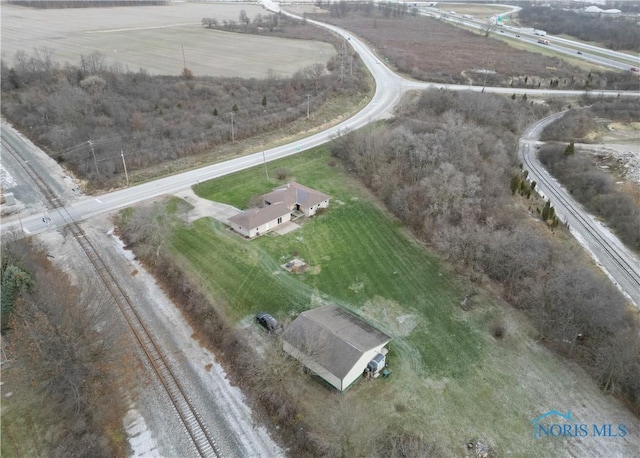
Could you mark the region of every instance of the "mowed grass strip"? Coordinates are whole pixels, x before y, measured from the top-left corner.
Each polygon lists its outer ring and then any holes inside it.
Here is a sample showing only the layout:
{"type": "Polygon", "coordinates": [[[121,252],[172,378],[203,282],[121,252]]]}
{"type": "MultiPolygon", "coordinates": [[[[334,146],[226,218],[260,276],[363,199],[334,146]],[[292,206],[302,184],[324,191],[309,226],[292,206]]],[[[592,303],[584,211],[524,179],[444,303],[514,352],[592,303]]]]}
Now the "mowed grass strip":
{"type": "MultiPolygon", "coordinates": [[[[209,288],[216,299],[225,299],[231,317],[238,320],[263,309],[284,321],[324,301],[348,307],[393,337],[387,359],[393,375],[388,379],[356,383],[344,396],[350,402],[367,404],[367,418],[378,424],[380,431],[395,423],[419,436],[427,436],[441,445],[446,456],[464,456],[468,442],[479,437],[492,445],[500,456],[584,456],[573,442],[533,440],[531,419],[552,408],[582,410],[583,417],[623,418],[624,409],[603,406],[606,401],[590,378],[534,342],[536,333],[518,311],[494,301],[482,291],[474,299],[474,309],[463,313],[458,303],[470,289],[445,270],[407,231],[374,200],[358,181],[348,176],[340,166],[328,166],[333,161],[325,149],[316,149],[269,165],[269,181],[262,166],[197,186],[199,196],[244,207],[251,196],[263,193],[282,183],[272,178],[274,169],[286,166],[292,179],[333,196],[328,211],[305,222],[301,228],[284,236],[270,235],[247,241],[211,219],[204,219],[178,231],[173,240],[177,255],[182,257],[209,288]],[[278,267],[295,254],[309,262],[311,267],[305,274],[291,275],[278,267]],[[507,333],[500,341],[491,337],[491,324],[497,320],[506,324],[507,333]],[[402,320],[414,324],[407,329],[399,325],[402,320]]],[[[332,393],[310,383],[304,409],[326,419],[335,414],[329,401],[332,393]]],[[[602,452],[612,441],[584,444],[602,452]]]]}
{"type": "MultiPolygon", "coordinates": [[[[430,371],[451,377],[463,374],[478,358],[482,348],[482,339],[462,318],[458,303],[464,294],[449,274],[388,214],[373,199],[358,183],[344,173],[341,168],[328,165],[332,160],[326,149],[316,149],[269,165],[269,169],[284,168],[290,171],[292,179],[332,196],[330,209],[317,217],[304,221],[301,228],[283,236],[269,235],[250,241],[242,239],[218,223],[200,221],[176,234],[174,246],[200,274],[216,295],[224,297],[232,315],[237,318],[265,309],[280,317],[291,316],[311,307],[311,297],[316,296],[328,302],[337,303],[356,311],[377,299],[382,299],[395,306],[400,314],[416,321],[416,326],[405,340],[406,344],[417,348],[422,357],[422,365],[430,371]],[[297,255],[311,265],[306,273],[298,275],[287,274],[280,266],[297,255]]],[[[263,167],[255,168],[198,185],[195,191],[202,197],[244,208],[251,197],[268,191],[281,183],[275,180],[268,181],[263,167]]],[[[380,321],[372,323],[393,335],[394,324],[380,321]]]]}

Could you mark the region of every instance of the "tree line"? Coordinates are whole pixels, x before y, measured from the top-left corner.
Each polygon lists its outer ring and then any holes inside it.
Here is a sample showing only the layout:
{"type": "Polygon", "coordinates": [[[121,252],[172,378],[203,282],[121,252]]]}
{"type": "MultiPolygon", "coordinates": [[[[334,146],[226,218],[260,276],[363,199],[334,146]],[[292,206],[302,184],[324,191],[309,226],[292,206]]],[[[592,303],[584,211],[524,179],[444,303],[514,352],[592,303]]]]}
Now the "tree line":
{"type": "Polygon", "coordinates": [[[593,269],[580,247],[568,245],[553,233],[564,234],[554,219],[553,204],[536,198],[531,192],[519,192],[527,174],[518,167],[516,154],[518,133],[527,125],[544,114],[545,107],[488,94],[439,91],[424,92],[410,108],[405,107],[401,116],[385,125],[361,130],[338,138],[332,145],[333,154],[345,161],[353,172],[417,235],[470,277],[479,281],[486,276],[500,284],[505,298],[514,306],[527,312],[536,326],[542,340],[557,351],[581,363],[606,390],[625,398],[638,410],[640,406],[640,324],[627,307],[627,302],[609,280],[593,269]],[[544,225],[532,224],[531,216],[544,221],[544,225]],[[518,176],[518,187],[514,188],[514,175],[518,176]]]}
{"type": "Polygon", "coordinates": [[[522,8],[518,15],[519,20],[524,24],[539,29],[543,29],[553,34],[567,34],[582,40],[600,42],[610,49],[615,50],[623,50],[640,51],[640,31],[635,18],[619,17],[610,17],[600,14],[590,14],[578,11],[550,7],[530,6],[522,8]]]}
{"type": "Polygon", "coordinates": [[[167,246],[173,231],[184,225],[189,206],[182,201],[176,203],[174,198],[137,206],[121,212],[117,220],[117,227],[126,244],[153,273],[155,277],[197,331],[198,337],[216,352],[216,359],[222,363],[226,372],[235,385],[240,387],[254,409],[254,414],[273,427],[272,433],[285,443],[289,455],[309,457],[344,456],[388,457],[418,457],[443,455],[438,444],[417,436],[392,423],[380,432],[379,425],[371,420],[364,405],[365,400],[355,402],[340,396],[329,396],[327,408],[333,415],[324,415],[303,410],[304,400],[309,394],[305,388],[308,375],[299,363],[282,352],[282,342],[274,338],[263,343],[264,354],[259,355],[244,333],[226,316],[224,304],[211,295],[198,277],[194,276],[189,266],[169,249],[159,249],[167,246]]]}
{"type": "Polygon", "coordinates": [[[574,152],[573,142],[568,145],[554,143],[543,146],[538,152],[540,160],[551,173],[555,177],[567,188],[574,198],[583,204],[591,212],[605,219],[607,223],[615,232],[622,242],[634,250],[640,252],[640,209],[631,196],[619,191],[615,181],[610,175],[594,165],[586,155],[574,152]]]}
{"type": "Polygon", "coordinates": [[[572,194],[580,202],[590,211],[603,218],[625,244],[636,251],[640,251],[640,209],[632,197],[619,190],[613,177],[599,168],[585,155],[576,150],[575,142],[587,141],[587,135],[597,130],[599,126],[595,119],[606,119],[610,121],[633,122],[640,120],[640,107],[636,100],[614,99],[601,99],[591,100],[587,98],[582,102],[590,105],[586,108],[569,110],[562,118],[545,128],[542,135],[543,140],[569,142],[568,144],[549,143],[540,149],[539,158],[549,170],[572,194]]]}
{"type": "Polygon", "coordinates": [[[12,67],[2,60],[1,83],[3,99],[1,114],[27,133],[55,159],[70,168],[78,177],[89,180],[95,186],[110,186],[124,178],[121,153],[125,154],[127,168],[131,172],[188,156],[208,153],[222,145],[282,127],[296,120],[303,119],[319,105],[334,97],[347,96],[368,90],[360,59],[354,59],[346,72],[338,54],[325,65],[316,64],[299,71],[288,79],[268,78],[263,80],[232,78],[195,77],[184,70],[182,76],[151,76],[143,70],[136,72],[124,71],[117,66],[108,66],[100,53],[83,55],[79,65],[60,65],[54,61],[52,49],[40,48],[30,55],[21,51],[17,52],[12,67]]]}
{"type": "Polygon", "coordinates": [[[3,335],[8,361],[2,364],[3,380],[8,386],[18,386],[20,393],[3,401],[2,428],[2,454],[10,456],[58,456],[79,457],[84,456],[107,457],[123,455],[125,445],[122,421],[127,405],[117,383],[122,374],[123,359],[130,344],[123,344],[121,330],[117,320],[117,308],[110,297],[96,284],[84,281],[82,286],[73,285],[65,273],[56,268],[46,254],[26,242],[13,242],[2,245],[2,265],[3,335]]]}
{"type": "Polygon", "coordinates": [[[25,6],[34,8],[47,9],[80,8],[111,7],[134,6],[153,6],[166,5],[170,3],[168,0],[7,0],[6,3],[19,6],[25,6]]]}
{"type": "Polygon", "coordinates": [[[330,11],[322,14],[310,13],[309,17],[346,28],[364,38],[397,70],[417,79],[437,83],[485,86],[500,86],[563,89],[594,89],[635,90],[638,86],[638,76],[629,71],[588,71],[573,65],[559,57],[519,50],[490,37],[487,29],[485,39],[480,39],[476,33],[458,28],[436,19],[419,16],[413,11],[405,11],[406,4],[378,3],[375,8],[367,2],[323,2],[322,7],[330,11]]]}

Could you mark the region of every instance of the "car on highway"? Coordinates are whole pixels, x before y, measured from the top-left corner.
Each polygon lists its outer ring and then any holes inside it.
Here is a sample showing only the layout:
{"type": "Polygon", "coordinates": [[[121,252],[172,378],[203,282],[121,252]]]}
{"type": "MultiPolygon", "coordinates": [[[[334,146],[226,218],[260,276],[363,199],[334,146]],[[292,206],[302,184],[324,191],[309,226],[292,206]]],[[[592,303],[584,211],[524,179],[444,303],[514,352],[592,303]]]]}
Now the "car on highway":
{"type": "Polygon", "coordinates": [[[516,37],[518,38],[522,37],[518,34],[516,34],[516,37]]]}
{"type": "Polygon", "coordinates": [[[578,56],[579,55],[580,55],[584,54],[580,51],[577,51],[578,56]]]}
{"type": "Polygon", "coordinates": [[[276,332],[281,328],[278,322],[273,316],[265,312],[261,312],[256,315],[256,321],[269,332],[276,332]]]}

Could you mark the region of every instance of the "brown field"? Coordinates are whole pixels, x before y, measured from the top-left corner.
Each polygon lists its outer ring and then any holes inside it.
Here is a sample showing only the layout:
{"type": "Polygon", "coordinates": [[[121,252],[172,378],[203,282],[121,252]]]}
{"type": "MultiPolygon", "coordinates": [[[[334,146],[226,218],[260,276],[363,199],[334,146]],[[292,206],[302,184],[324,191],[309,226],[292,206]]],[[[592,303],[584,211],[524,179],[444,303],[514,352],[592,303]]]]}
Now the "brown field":
{"type": "MultiPolygon", "coordinates": [[[[590,70],[573,65],[564,58],[552,55],[553,50],[542,49],[550,55],[518,48],[507,44],[506,34],[494,32],[488,37],[452,26],[444,22],[429,18],[406,15],[398,19],[380,17],[366,17],[353,13],[341,18],[330,17],[326,15],[314,17],[347,29],[368,41],[382,59],[388,58],[390,64],[399,71],[418,79],[441,83],[447,83],[525,87],[549,87],[551,79],[559,79],[559,88],[570,87],[583,87],[590,70]]],[[[613,84],[605,79],[596,81],[594,77],[590,87],[605,87],[600,85],[613,84]]]]}
{"type": "Polygon", "coordinates": [[[459,15],[468,14],[472,15],[477,19],[481,19],[487,16],[492,16],[497,14],[504,13],[511,10],[511,8],[499,5],[489,5],[467,4],[441,3],[438,6],[441,11],[454,11],[459,15]]]}
{"type": "Polygon", "coordinates": [[[118,63],[131,71],[146,70],[151,74],[179,74],[183,67],[182,46],[187,67],[196,75],[260,78],[268,76],[290,76],[298,70],[316,63],[326,63],[336,52],[331,44],[315,41],[233,34],[205,29],[200,22],[203,17],[213,17],[219,20],[238,20],[240,11],[244,9],[251,20],[258,14],[266,15],[267,11],[253,4],[217,4],[177,3],[163,6],[42,10],[6,5],[1,6],[1,26],[2,58],[11,63],[17,50],[31,51],[44,46],[55,49],[54,60],[78,64],[81,54],[87,55],[99,50],[110,63],[118,63]]]}

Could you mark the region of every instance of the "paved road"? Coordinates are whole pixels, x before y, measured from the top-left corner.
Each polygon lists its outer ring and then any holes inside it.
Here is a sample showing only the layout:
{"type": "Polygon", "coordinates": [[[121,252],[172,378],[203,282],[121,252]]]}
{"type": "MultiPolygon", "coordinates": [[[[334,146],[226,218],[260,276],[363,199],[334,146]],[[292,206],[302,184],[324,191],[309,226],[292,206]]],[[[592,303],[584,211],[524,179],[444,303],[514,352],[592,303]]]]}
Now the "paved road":
{"type": "Polygon", "coordinates": [[[636,307],[640,307],[640,262],[637,256],[621,243],[617,237],[612,234],[610,230],[599,222],[591,215],[550,175],[539,161],[536,152],[539,145],[537,141],[544,127],[562,117],[565,113],[556,113],[530,126],[520,140],[519,153],[525,169],[529,171],[529,178],[537,182],[536,189],[546,197],[556,209],[556,213],[561,220],[569,225],[570,230],[578,240],[592,255],[596,262],[622,292],[634,303],[636,307]]]}
{"type": "MultiPolygon", "coordinates": [[[[235,159],[152,181],[147,183],[97,196],[74,199],[65,205],[65,217],[79,221],[100,214],[114,211],[148,199],[186,189],[200,182],[226,175],[248,168],[288,156],[326,143],[336,136],[390,116],[398,102],[406,91],[439,88],[451,90],[460,90],[483,91],[504,94],[521,94],[551,96],[580,96],[586,92],[577,90],[546,90],[508,88],[476,87],[418,82],[404,78],[395,74],[363,43],[355,36],[337,27],[321,23],[316,23],[339,34],[357,51],[377,82],[375,93],[370,103],[361,111],[342,123],[322,132],[292,143],[235,159]]],[[[50,220],[43,221],[43,214],[23,217],[21,223],[15,217],[5,218],[0,227],[3,232],[24,230],[25,235],[36,234],[64,224],[66,220],[58,213],[49,213],[50,220]]],[[[591,95],[629,96],[636,97],[640,96],[640,92],[600,91],[590,91],[591,95]]],[[[8,137],[13,145],[22,141],[7,129],[2,129],[2,135],[8,137]]],[[[265,7],[278,11],[277,5],[265,0],[265,7]]]]}
{"type": "MultiPolygon", "coordinates": [[[[552,96],[574,96],[584,95],[585,91],[563,90],[558,91],[527,89],[480,87],[435,84],[413,81],[396,75],[363,43],[354,35],[337,27],[325,24],[317,23],[343,37],[360,55],[364,63],[368,67],[376,81],[376,90],[371,102],[361,111],[341,124],[314,135],[292,143],[242,157],[156,180],[132,187],[97,196],[68,197],[64,200],[65,204],[64,208],[47,214],[35,214],[23,217],[20,221],[15,217],[5,218],[0,227],[3,234],[11,232],[19,236],[35,234],[65,225],[69,218],[79,221],[101,214],[114,211],[148,199],[185,190],[200,182],[229,174],[284,157],[327,143],[336,136],[364,126],[371,122],[389,117],[405,91],[435,88],[492,92],[502,94],[522,94],[552,96]]],[[[3,146],[11,144],[13,148],[21,148],[22,139],[9,129],[3,128],[2,135],[5,139],[3,146]]],[[[592,95],[639,97],[640,92],[598,91],[590,91],[592,95]]],[[[276,11],[280,8],[269,0],[264,1],[266,8],[276,11]]]]}
{"type": "MultiPolygon", "coordinates": [[[[532,28],[519,28],[506,25],[502,26],[491,25],[493,34],[500,35],[505,35],[515,40],[526,42],[544,49],[550,46],[538,43],[541,38],[548,39],[554,52],[569,55],[601,66],[624,71],[629,71],[631,67],[640,67],[640,57],[602,48],[577,41],[550,35],[542,37],[535,35],[532,28]],[[577,54],[578,49],[581,53],[577,54]]],[[[448,11],[441,11],[437,8],[424,8],[421,14],[443,20],[477,30],[485,30],[490,24],[480,19],[468,19],[456,14],[452,14],[448,11]]],[[[506,16],[521,8],[512,7],[513,11],[499,14],[499,16],[506,16]]],[[[443,4],[442,9],[448,8],[443,4]]]]}

